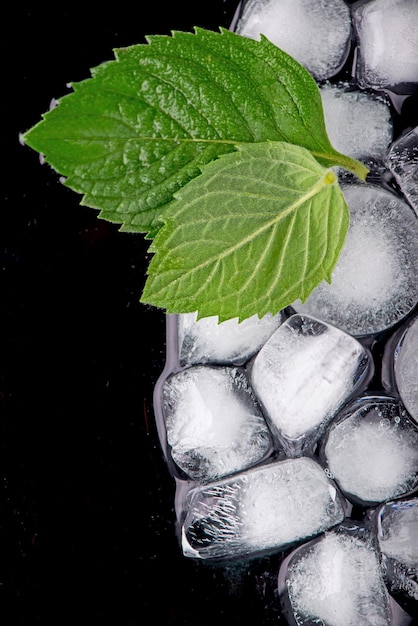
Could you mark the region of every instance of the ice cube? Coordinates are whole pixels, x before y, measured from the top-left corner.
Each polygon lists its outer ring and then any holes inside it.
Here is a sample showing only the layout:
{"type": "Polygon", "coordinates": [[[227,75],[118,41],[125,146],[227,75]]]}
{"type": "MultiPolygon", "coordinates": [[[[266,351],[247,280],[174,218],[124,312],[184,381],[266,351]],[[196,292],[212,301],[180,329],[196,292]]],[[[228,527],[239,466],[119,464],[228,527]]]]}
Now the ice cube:
{"type": "Polygon", "coordinates": [[[413,208],[418,217],[418,126],[400,137],[393,143],[389,151],[387,159],[388,166],[403,193],[413,208]]]}
{"type": "Polygon", "coordinates": [[[166,426],[167,438],[172,458],[178,467],[182,469],[187,476],[198,482],[210,481],[246,468],[264,459],[272,449],[271,437],[265,421],[255,398],[249,386],[245,373],[240,368],[197,365],[171,375],[163,384],[163,414],[166,426]]]}
{"type": "Polygon", "coordinates": [[[395,353],[394,370],[396,384],[403,403],[413,419],[418,423],[418,316],[408,325],[401,338],[395,353]]]}
{"type": "Polygon", "coordinates": [[[293,315],[278,328],[256,356],[250,371],[250,377],[252,388],[263,406],[266,418],[273,433],[279,440],[289,456],[297,456],[318,439],[323,430],[344,402],[366,381],[370,364],[367,352],[360,342],[337,328],[307,316],[293,315]]]}
{"type": "Polygon", "coordinates": [[[310,0],[249,0],[244,3],[241,15],[236,27],[236,33],[258,40],[260,34],[264,35],[277,46],[289,54],[308,69],[318,81],[336,74],[345,61],[350,47],[351,28],[350,11],[343,0],[322,0],[314,2],[310,0]]]}
{"type": "Polygon", "coordinates": [[[362,161],[367,164],[370,169],[378,163],[382,169],[388,147],[393,137],[393,127],[390,107],[387,100],[365,91],[360,91],[347,83],[334,85],[335,84],[326,83],[320,87],[327,132],[333,146],[342,153],[362,161]]]}
{"type": "Polygon", "coordinates": [[[187,511],[182,527],[182,539],[183,551],[186,556],[205,559],[255,555],[266,551],[277,550],[316,535],[341,522],[344,517],[343,503],[337,491],[317,462],[307,456],[296,459],[288,459],[256,467],[230,478],[193,489],[188,494],[187,511]]]}
{"type": "Polygon", "coordinates": [[[394,399],[382,396],[367,396],[356,401],[332,424],[327,432],[321,453],[325,459],[329,469],[339,487],[350,501],[356,504],[365,505],[386,501],[413,491],[418,485],[418,430],[408,417],[403,407],[394,399]]]}
{"type": "Polygon", "coordinates": [[[350,210],[350,226],[342,252],[332,275],[331,285],[324,280],[303,303],[299,300],[292,305],[297,312],[314,316],[336,326],[355,336],[363,336],[384,331],[402,319],[411,311],[418,301],[418,220],[410,206],[396,194],[376,185],[345,184],[342,189],[350,210]]]}
{"type": "Polygon", "coordinates": [[[383,505],[378,512],[377,521],[377,534],[380,548],[384,556],[385,573],[389,583],[391,593],[402,594],[413,601],[418,601],[418,498],[408,500],[393,502],[383,505]]]}
{"type": "Polygon", "coordinates": [[[399,561],[408,566],[418,569],[418,498],[411,498],[413,499],[387,503],[381,507],[379,512],[378,537],[381,551],[388,557],[399,561]]]}
{"type": "Polygon", "coordinates": [[[418,82],[418,3],[414,0],[370,0],[366,2],[358,2],[353,8],[352,14],[354,27],[358,43],[358,60],[356,72],[362,87],[382,88],[402,85],[406,86],[418,82]]]}
{"type": "Polygon", "coordinates": [[[339,527],[336,531],[330,531],[317,541],[313,541],[296,551],[289,561],[285,578],[288,596],[297,624],[322,624],[328,626],[390,626],[392,622],[388,595],[386,590],[377,552],[371,536],[366,531],[355,533],[339,527]]]}
{"type": "Polygon", "coordinates": [[[209,363],[242,364],[254,355],[282,322],[283,318],[282,312],[275,316],[268,314],[261,318],[255,315],[240,322],[236,319],[232,319],[219,323],[217,315],[198,319],[196,313],[178,315],[178,334],[179,356],[181,365],[187,365],[199,363],[209,363]]]}

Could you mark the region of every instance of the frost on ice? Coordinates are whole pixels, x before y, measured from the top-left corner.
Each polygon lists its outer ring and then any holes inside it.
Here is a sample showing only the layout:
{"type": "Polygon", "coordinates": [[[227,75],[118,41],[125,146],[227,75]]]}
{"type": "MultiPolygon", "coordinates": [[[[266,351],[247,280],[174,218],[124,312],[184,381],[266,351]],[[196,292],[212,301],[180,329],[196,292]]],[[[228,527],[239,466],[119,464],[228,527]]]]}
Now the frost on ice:
{"type": "Polygon", "coordinates": [[[263,407],[272,431],[279,440],[289,456],[296,456],[318,439],[323,430],[344,402],[348,400],[354,392],[364,380],[368,371],[369,363],[367,352],[357,340],[340,330],[308,316],[293,315],[281,325],[258,353],[252,366],[250,376],[252,387],[263,407]]]}
{"type": "Polygon", "coordinates": [[[324,281],[314,290],[304,303],[299,300],[292,305],[297,312],[317,317],[355,336],[362,336],[386,330],[405,317],[418,302],[418,220],[410,206],[397,195],[378,186],[350,184],[341,186],[350,211],[350,226],[342,252],[332,275],[331,284],[324,281]]]}
{"type": "Polygon", "coordinates": [[[310,458],[302,457],[297,459],[288,459],[256,467],[230,478],[193,489],[189,492],[186,515],[182,527],[182,539],[183,551],[186,556],[204,559],[252,555],[271,550],[277,550],[316,535],[341,522],[344,517],[342,501],[335,488],[326,476],[320,465],[310,458]]]}
{"type": "Polygon", "coordinates": [[[163,412],[166,425],[167,438],[173,460],[189,477],[199,482],[207,482],[246,468],[264,459],[271,449],[271,438],[267,426],[248,383],[244,372],[238,368],[206,366],[192,366],[169,377],[163,386],[163,412]]]}
{"type": "Polygon", "coordinates": [[[261,33],[265,35],[270,41],[293,57],[319,80],[325,79],[335,75],[345,61],[349,49],[351,33],[351,23],[349,9],[343,0],[270,0],[248,0],[245,4],[236,29],[239,34],[258,40],[261,33]]]}

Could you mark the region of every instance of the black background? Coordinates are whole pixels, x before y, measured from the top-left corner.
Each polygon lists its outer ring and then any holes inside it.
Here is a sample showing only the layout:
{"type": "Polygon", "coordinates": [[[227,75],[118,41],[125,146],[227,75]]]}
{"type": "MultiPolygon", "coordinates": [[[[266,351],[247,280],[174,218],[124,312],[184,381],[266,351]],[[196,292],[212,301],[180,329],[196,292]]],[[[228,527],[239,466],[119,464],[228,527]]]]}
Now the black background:
{"type": "Polygon", "coordinates": [[[144,42],[145,34],[169,34],[171,29],[190,31],[196,25],[212,29],[229,26],[239,2],[214,0],[207,2],[100,3],[96,11],[56,4],[28,8],[16,3],[2,22],[2,203],[0,215],[0,621],[3,626],[53,624],[144,626],[244,624],[254,617],[261,625],[263,604],[242,592],[248,571],[234,573],[193,563],[181,556],[175,532],[173,501],[174,485],[162,457],[153,420],[152,389],[164,365],[165,321],[163,313],[139,304],[147,261],[147,244],[140,235],[120,234],[117,226],[97,219],[96,211],[79,206],[80,197],[60,184],[57,175],[46,165],[40,165],[37,153],[19,144],[19,135],[37,122],[52,100],[68,93],[67,83],[88,78],[89,69],[113,57],[112,48],[144,42]]]}
{"type": "MultiPolygon", "coordinates": [[[[148,243],[140,236],[118,232],[118,226],[97,219],[97,211],[79,206],[79,196],[59,183],[58,175],[46,165],[41,166],[37,153],[19,144],[19,135],[32,127],[49,107],[51,100],[69,93],[67,83],[88,79],[89,69],[113,57],[113,48],[145,42],[146,34],[169,34],[172,29],[191,31],[195,25],[215,30],[230,26],[239,0],[212,0],[192,3],[184,1],[100,4],[96,10],[54,5],[32,9],[15,3],[2,21],[1,116],[2,164],[0,226],[0,626],[37,626],[48,622],[61,626],[223,626],[284,624],[275,594],[277,569],[281,555],[228,567],[195,563],[182,556],[175,531],[174,484],[162,456],[154,423],[152,393],[165,359],[165,320],[164,313],[139,304],[148,260],[148,243]]],[[[410,102],[411,125],[416,125],[416,95],[410,102]]]]}

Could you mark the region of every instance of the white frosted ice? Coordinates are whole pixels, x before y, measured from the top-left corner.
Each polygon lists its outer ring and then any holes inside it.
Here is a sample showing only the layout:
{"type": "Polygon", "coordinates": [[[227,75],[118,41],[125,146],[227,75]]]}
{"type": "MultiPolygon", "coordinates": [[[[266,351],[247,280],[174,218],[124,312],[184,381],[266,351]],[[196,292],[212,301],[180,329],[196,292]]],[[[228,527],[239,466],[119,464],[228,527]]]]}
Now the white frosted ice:
{"type": "Polygon", "coordinates": [[[393,127],[390,109],[386,101],[367,92],[352,88],[348,85],[334,85],[327,83],[320,87],[320,91],[324,112],[326,127],[329,138],[333,146],[342,153],[368,163],[371,159],[383,161],[392,138],[393,132],[393,127]]]}
{"type": "Polygon", "coordinates": [[[305,623],[304,618],[311,618],[314,622],[331,626],[390,626],[391,620],[387,595],[377,553],[369,542],[348,534],[330,531],[307,551],[303,552],[289,567],[286,579],[289,597],[295,615],[299,616],[298,624],[305,623]]]}
{"type": "Polygon", "coordinates": [[[418,316],[408,327],[401,339],[400,344],[395,354],[395,359],[394,368],[396,384],[403,403],[414,420],[418,423],[418,316]]]}
{"type": "Polygon", "coordinates": [[[225,367],[193,366],[168,378],[163,387],[163,412],[166,424],[167,440],[171,448],[171,455],[176,464],[191,478],[200,482],[216,479],[246,468],[263,459],[271,449],[271,439],[267,426],[248,384],[245,374],[236,368],[225,367]]]}
{"type": "Polygon", "coordinates": [[[414,0],[372,0],[366,3],[361,3],[353,9],[353,21],[359,44],[357,73],[364,86],[368,86],[376,88],[391,86],[402,83],[418,83],[418,3],[414,0]]]}
{"type": "Polygon", "coordinates": [[[349,9],[343,0],[278,0],[249,0],[245,4],[241,17],[237,24],[236,30],[239,34],[258,40],[260,33],[293,57],[304,66],[319,80],[331,77],[337,72],[345,60],[348,50],[351,33],[351,23],[349,9]]]}
{"type": "Polygon", "coordinates": [[[273,315],[268,314],[261,318],[256,315],[246,319],[239,323],[236,318],[219,323],[217,315],[198,319],[196,313],[178,315],[178,333],[179,355],[181,364],[212,363],[228,363],[241,364],[255,354],[280,324],[282,320],[282,314],[273,315]]]}
{"type": "Polygon", "coordinates": [[[331,285],[324,281],[315,289],[303,304],[298,300],[292,305],[297,312],[315,316],[338,327],[355,336],[362,336],[383,331],[392,326],[408,314],[418,301],[418,221],[410,206],[394,193],[377,186],[352,184],[341,186],[350,211],[350,226],[343,250],[332,275],[331,285]]]}
{"type": "Polygon", "coordinates": [[[385,504],[379,512],[378,535],[378,539],[381,551],[388,557],[395,559],[407,566],[418,570],[418,498],[412,498],[411,500],[401,501],[385,504]]]}
{"type": "Polygon", "coordinates": [[[418,430],[406,416],[405,412],[399,404],[392,400],[376,401],[370,398],[343,420],[332,425],[327,434],[327,439],[324,451],[328,466],[340,488],[347,494],[365,502],[382,502],[403,495],[418,486],[418,430]]]}
{"type": "Polygon", "coordinates": [[[400,188],[418,216],[418,126],[400,137],[393,143],[389,151],[387,159],[388,167],[393,174],[400,188]]]}
{"type": "Polygon", "coordinates": [[[277,549],[318,534],[342,521],[344,514],[341,500],[335,488],[327,478],[320,465],[310,458],[303,457],[296,459],[289,459],[257,467],[227,479],[194,489],[189,494],[186,516],[182,528],[183,551],[186,556],[202,558],[216,558],[255,554],[266,550],[277,549]]]}
{"type": "Polygon", "coordinates": [[[252,387],[263,406],[272,431],[280,440],[289,455],[296,455],[318,438],[323,429],[340,407],[352,394],[358,381],[361,381],[367,371],[368,357],[363,347],[357,340],[338,329],[308,316],[294,315],[284,322],[266,343],[257,355],[252,366],[250,375],[252,387]]]}

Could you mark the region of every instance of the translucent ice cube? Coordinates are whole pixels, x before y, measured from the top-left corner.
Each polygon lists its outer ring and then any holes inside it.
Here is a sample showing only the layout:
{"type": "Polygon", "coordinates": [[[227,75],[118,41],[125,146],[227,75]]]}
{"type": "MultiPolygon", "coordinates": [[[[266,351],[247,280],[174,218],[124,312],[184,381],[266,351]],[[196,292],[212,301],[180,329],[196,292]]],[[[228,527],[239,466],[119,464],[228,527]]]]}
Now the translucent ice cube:
{"type": "Polygon", "coordinates": [[[239,34],[256,39],[262,34],[301,63],[319,80],[334,76],[345,61],[349,48],[351,32],[350,11],[343,0],[278,0],[248,0],[244,4],[241,16],[237,24],[236,30],[239,34]]]}
{"type": "Polygon", "coordinates": [[[369,536],[357,536],[349,532],[329,531],[319,541],[314,541],[298,550],[288,566],[286,577],[287,591],[297,624],[322,624],[326,626],[388,626],[392,624],[390,607],[377,552],[369,536]]]}
{"type": "Polygon", "coordinates": [[[313,536],[339,523],[344,517],[343,505],[340,496],[318,463],[306,456],[272,463],[254,468],[230,478],[191,490],[188,495],[187,512],[182,527],[183,552],[186,556],[198,558],[225,558],[258,554],[264,551],[276,550],[313,536]]]}
{"type": "Polygon", "coordinates": [[[357,340],[338,329],[308,316],[293,315],[281,325],[258,353],[251,368],[251,384],[264,409],[272,431],[290,456],[296,456],[318,439],[322,431],[341,406],[364,381],[368,372],[369,362],[367,353],[362,345],[357,340]]]}
{"type": "Polygon", "coordinates": [[[418,126],[396,140],[392,145],[389,151],[387,159],[388,166],[396,180],[403,193],[413,208],[418,217],[418,126]]]}
{"type": "Polygon", "coordinates": [[[192,479],[201,482],[213,480],[246,468],[262,460],[271,451],[271,439],[267,426],[248,383],[244,372],[238,368],[207,366],[194,366],[170,376],[163,385],[163,413],[166,425],[167,441],[171,449],[171,455],[176,464],[192,479]]]}
{"type": "Polygon", "coordinates": [[[359,2],[353,8],[353,21],[358,43],[358,55],[357,74],[362,86],[377,88],[389,87],[401,84],[418,83],[418,56],[416,52],[418,48],[418,3],[414,0],[370,0],[366,2],[359,2]]]}
{"type": "Polygon", "coordinates": [[[408,566],[418,569],[418,498],[411,498],[413,499],[387,503],[381,508],[379,514],[378,537],[381,551],[388,557],[398,560],[408,566]]]}
{"type": "Polygon", "coordinates": [[[350,184],[341,186],[350,210],[350,226],[343,250],[332,275],[331,285],[324,281],[315,289],[303,304],[299,300],[292,305],[297,312],[315,316],[338,327],[355,336],[361,336],[377,333],[389,328],[406,316],[418,302],[418,220],[409,205],[397,195],[378,186],[350,184]]]}
{"type": "Polygon", "coordinates": [[[366,504],[381,502],[395,498],[414,490],[418,485],[418,430],[410,420],[402,406],[395,399],[374,396],[370,396],[357,401],[344,412],[344,417],[333,423],[326,434],[323,452],[329,468],[337,483],[348,499],[355,503],[366,504]]]}
{"type": "Polygon", "coordinates": [[[347,84],[334,85],[327,83],[319,87],[324,111],[327,132],[333,146],[342,153],[363,161],[370,167],[371,162],[383,162],[393,134],[393,127],[390,108],[387,101],[377,97],[367,92],[356,89],[347,84]]]}
{"type": "Polygon", "coordinates": [[[274,315],[268,314],[261,318],[256,315],[246,319],[239,323],[236,318],[219,323],[217,316],[206,317],[198,320],[196,313],[178,315],[178,338],[180,363],[183,365],[201,363],[213,363],[242,364],[256,353],[279,325],[283,318],[281,313],[274,315]]]}
{"type": "Polygon", "coordinates": [[[401,594],[415,602],[418,601],[418,498],[388,503],[381,508],[378,514],[377,534],[380,548],[385,558],[383,562],[391,593],[401,594]]]}
{"type": "Polygon", "coordinates": [[[394,369],[396,382],[400,395],[405,406],[412,417],[418,422],[418,316],[408,327],[402,338],[396,355],[394,369]]]}

